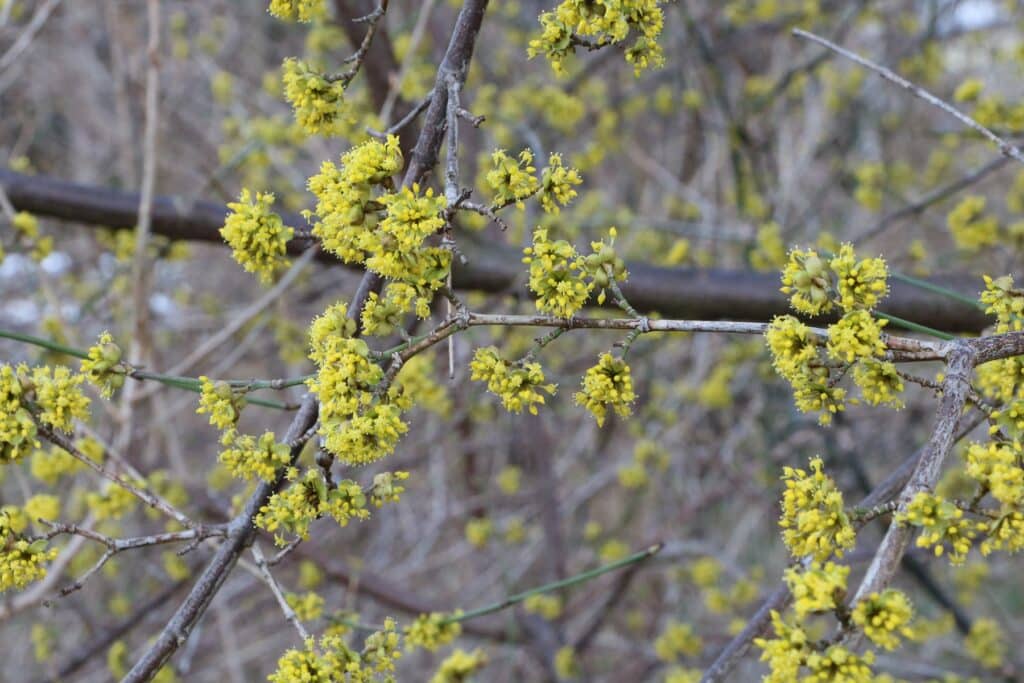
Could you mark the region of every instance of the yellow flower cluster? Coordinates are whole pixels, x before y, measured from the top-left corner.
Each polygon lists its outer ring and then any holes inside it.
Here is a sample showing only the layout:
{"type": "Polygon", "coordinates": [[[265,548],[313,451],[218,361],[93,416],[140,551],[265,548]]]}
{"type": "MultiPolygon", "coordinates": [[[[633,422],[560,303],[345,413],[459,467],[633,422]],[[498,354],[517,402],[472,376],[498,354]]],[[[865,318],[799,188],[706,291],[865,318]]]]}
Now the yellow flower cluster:
{"type": "Polygon", "coordinates": [[[356,121],[346,107],[344,97],[346,83],[342,80],[332,80],[306,62],[289,57],[282,64],[282,80],[284,84],[284,94],[294,111],[296,121],[306,134],[333,137],[344,135],[349,132],[356,121]]]}
{"type": "Polygon", "coordinates": [[[279,528],[304,539],[308,538],[310,523],[323,516],[331,516],[340,526],[346,526],[352,519],[365,520],[371,515],[367,507],[368,500],[359,484],[349,480],[344,480],[330,488],[320,469],[308,469],[301,478],[293,467],[287,477],[294,482],[281,492],[275,493],[261,509],[254,521],[258,527],[275,534],[275,541],[282,546],[286,539],[275,533],[279,528]]]}
{"type": "Polygon", "coordinates": [[[449,619],[458,617],[462,611],[457,611],[450,614],[440,613],[421,614],[403,630],[407,650],[419,647],[432,651],[450,643],[462,633],[461,623],[449,619]]]}
{"type": "Polygon", "coordinates": [[[841,246],[838,254],[830,260],[830,266],[836,277],[838,298],[838,304],[847,312],[857,309],[872,309],[888,292],[887,278],[888,274],[886,263],[882,258],[867,258],[858,260],[851,244],[847,243],[841,246]]]}
{"type": "Polygon", "coordinates": [[[778,612],[773,610],[771,614],[775,638],[756,638],[753,643],[762,650],[760,660],[768,663],[770,673],[762,679],[763,683],[790,683],[799,679],[798,674],[807,657],[811,652],[810,639],[803,627],[786,623],[778,612]]]}
{"type": "Polygon", "coordinates": [[[813,652],[807,656],[805,665],[809,671],[808,675],[800,679],[805,683],[829,683],[839,681],[854,683],[869,683],[875,679],[870,666],[874,661],[874,653],[869,651],[860,656],[839,644],[828,647],[824,652],[813,652]]]}
{"type": "Polygon", "coordinates": [[[37,428],[31,414],[22,402],[26,392],[22,384],[23,378],[27,373],[27,368],[20,366],[17,372],[11,365],[0,365],[0,464],[13,462],[31,453],[33,449],[38,447],[40,443],[36,440],[37,428]]]}
{"type": "Polygon", "coordinates": [[[475,548],[480,549],[486,546],[492,535],[494,528],[493,522],[490,518],[484,517],[470,519],[465,526],[464,533],[467,541],[475,548]]]}
{"type": "Polygon", "coordinates": [[[612,407],[621,417],[629,417],[633,411],[631,405],[635,398],[630,368],[623,359],[614,357],[609,353],[605,353],[600,356],[597,364],[589,368],[582,381],[582,390],[574,395],[576,403],[588,409],[595,417],[599,426],[603,426],[608,405],[612,407]]]}
{"type": "Polygon", "coordinates": [[[603,240],[591,242],[592,253],[584,258],[584,269],[591,278],[594,286],[601,290],[597,298],[598,304],[604,304],[606,298],[605,289],[610,286],[613,281],[625,281],[629,276],[623,259],[619,257],[614,247],[614,243],[617,236],[617,228],[613,226],[609,228],[609,235],[607,243],[603,240]]]}
{"type": "MultiPolygon", "coordinates": [[[[86,504],[91,513],[99,520],[117,520],[132,512],[136,507],[138,500],[132,492],[116,484],[110,484],[101,492],[91,491],[86,494],[86,504]]],[[[146,483],[136,480],[135,485],[144,487],[146,483]]]]}
{"type": "Polygon", "coordinates": [[[782,272],[782,292],[791,296],[791,306],[799,312],[811,315],[817,315],[828,312],[833,308],[831,278],[827,262],[813,250],[803,250],[793,249],[789,255],[789,259],[782,272]]]}
{"type": "Polygon", "coordinates": [[[985,215],[986,201],[985,197],[978,195],[968,195],[947,216],[947,225],[957,247],[965,251],[974,252],[985,247],[993,246],[999,242],[999,226],[998,219],[991,215],[985,215]]]}
{"type": "Polygon", "coordinates": [[[537,193],[540,188],[540,184],[536,176],[536,169],[533,165],[533,153],[525,147],[516,158],[509,157],[503,149],[497,149],[491,154],[492,167],[485,176],[486,180],[494,195],[493,206],[500,207],[515,203],[520,210],[525,206],[523,200],[537,193]]]}
{"type": "Polygon", "coordinates": [[[377,680],[394,681],[395,662],[403,656],[398,646],[400,640],[393,618],[386,618],[383,630],[376,631],[367,637],[362,652],[356,652],[349,648],[340,635],[323,635],[317,644],[312,637],[306,641],[304,649],[289,649],[278,661],[277,670],[267,678],[272,683],[337,683],[341,681],[366,682],[377,680]]]}
{"type": "Polygon", "coordinates": [[[225,448],[220,452],[220,461],[233,476],[248,479],[257,477],[267,482],[273,482],[280,468],[290,464],[290,450],[287,444],[277,442],[273,432],[267,431],[257,439],[250,435],[238,434],[234,429],[230,429],[222,436],[221,443],[225,448]]]}
{"type": "MultiPolygon", "coordinates": [[[[53,248],[53,238],[49,236],[40,236],[38,218],[34,215],[25,211],[20,211],[14,215],[11,225],[14,230],[16,240],[20,243],[31,247],[30,255],[34,261],[40,261],[51,253],[53,248]]],[[[4,258],[2,249],[0,249],[0,262],[4,258]]]]}
{"type": "Polygon", "coordinates": [[[487,665],[488,659],[485,652],[479,648],[468,653],[461,649],[457,649],[445,659],[430,680],[430,683],[463,683],[471,679],[469,677],[487,665]]]}
{"type": "Polygon", "coordinates": [[[844,508],[843,497],[833,480],[823,472],[823,462],[819,456],[810,460],[810,471],[788,467],[784,468],[782,479],[786,483],[782,499],[782,512],[779,523],[783,531],[783,538],[792,555],[798,559],[809,555],[819,562],[823,562],[833,555],[841,558],[844,550],[854,547],[855,532],[844,508]]]}
{"type": "Polygon", "coordinates": [[[933,494],[922,492],[916,495],[908,505],[906,511],[897,515],[899,521],[922,529],[916,541],[916,547],[926,548],[933,547],[933,551],[936,556],[941,556],[946,550],[945,544],[949,545],[951,563],[959,565],[965,560],[975,534],[972,523],[964,518],[964,513],[951,502],[933,494]]]}
{"type": "Polygon", "coordinates": [[[34,391],[34,400],[39,408],[39,420],[55,429],[69,433],[73,431],[73,421],[76,418],[86,421],[89,417],[89,399],[83,395],[80,387],[86,377],[80,375],[73,375],[67,367],[61,366],[49,367],[33,367],[30,381],[34,391]]]}
{"type": "Polygon", "coordinates": [[[534,233],[532,246],[524,249],[524,263],[530,264],[529,279],[529,287],[537,296],[536,307],[542,312],[563,318],[570,318],[583,307],[589,297],[592,287],[586,280],[583,273],[584,262],[573,245],[564,240],[549,241],[546,229],[538,228],[534,233]]]}
{"type": "Polygon", "coordinates": [[[970,631],[964,642],[965,648],[972,659],[989,668],[996,668],[1001,667],[1007,653],[1007,644],[1005,635],[997,622],[989,618],[978,618],[972,623],[970,631]]]}
{"type": "MultiPolygon", "coordinates": [[[[872,405],[887,404],[896,407],[903,406],[897,394],[903,390],[903,384],[893,364],[879,360],[886,350],[881,331],[887,321],[874,319],[870,311],[887,292],[887,266],[881,258],[857,259],[850,244],[840,245],[838,254],[827,261],[812,250],[793,250],[782,274],[782,292],[791,295],[792,308],[809,315],[825,314],[838,305],[845,313],[838,322],[829,326],[827,348],[829,357],[854,365],[853,377],[866,402],[872,405]]],[[[810,329],[792,316],[781,316],[774,319],[765,333],[776,371],[791,384],[797,408],[804,412],[819,412],[819,424],[830,424],[833,414],[844,409],[846,391],[831,379],[828,365],[820,361],[817,345],[810,329]]]]}
{"type": "Polygon", "coordinates": [[[301,22],[307,22],[324,17],[326,13],[326,0],[270,0],[269,11],[273,16],[283,20],[297,20],[301,22]]]}
{"type": "MultiPolygon", "coordinates": [[[[67,451],[57,446],[53,446],[48,450],[37,449],[32,453],[30,463],[30,471],[33,477],[50,486],[55,485],[61,477],[73,474],[84,469],[86,465],[70,455],[67,451]]],[[[81,452],[99,463],[103,456],[103,449],[97,442],[91,439],[81,439],[74,444],[81,452]]]]}
{"type": "Polygon", "coordinates": [[[126,363],[122,362],[123,351],[114,341],[110,333],[105,330],[99,337],[96,344],[90,347],[87,352],[87,358],[83,360],[80,366],[80,372],[85,375],[89,382],[98,388],[103,397],[110,398],[115,390],[119,389],[124,384],[126,375],[129,369],[126,363]]]}
{"type": "Polygon", "coordinates": [[[698,656],[703,648],[703,641],[694,631],[692,625],[673,620],[669,620],[661,634],[654,640],[654,648],[657,658],[666,663],[674,663],[683,656],[694,657],[698,656]]]}
{"type": "Polygon", "coordinates": [[[545,397],[537,390],[542,390],[551,395],[555,394],[556,384],[544,384],[545,378],[541,365],[537,362],[511,363],[501,358],[497,349],[491,346],[477,349],[470,364],[472,380],[485,381],[490,392],[500,397],[505,408],[511,412],[518,413],[525,407],[535,416],[538,412],[537,405],[545,404],[545,397]]]}
{"type": "Polygon", "coordinates": [[[205,376],[200,376],[201,389],[199,407],[196,411],[199,414],[209,413],[209,420],[210,424],[222,430],[230,428],[237,424],[245,404],[244,396],[240,393],[236,393],[228,383],[223,381],[214,382],[205,376]]]}
{"type": "Polygon", "coordinates": [[[995,551],[1003,550],[1012,554],[1024,550],[1024,514],[1016,510],[1004,511],[997,518],[989,522],[978,522],[978,529],[986,535],[979,548],[982,555],[986,556],[995,551]]]}
{"type": "Polygon", "coordinates": [[[870,640],[886,650],[894,650],[900,645],[899,636],[912,637],[913,632],[909,625],[913,617],[913,608],[907,596],[901,591],[894,589],[887,589],[880,593],[872,593],[857,603],[851,615],[854,623],[861,628],[870,640]]]}
{"type": "Polygon", "coordinates": [[[1020,506],[1024,501],[1024,470],[1020,465],[1022,454],[1019,442],[1011,443],[993,441],[986,444],[970,443],[966,453],[966,474],[974,479],[998,501],[1006,506],[1020,506]]]}
{"type": "Polygon", "coordinates": [[[869,359],[879,356],[885,352],[885,346],[881,338],[881,330],[887,322],[886,320],[877,320],[866,310],[858,309],[845,314],[839,321],[829,327],[827,349],[830,357],[850,363],[856,360],[869,359]]]}
{"type": "Polygon", "coordinates": [[[287,244],[294,234],[293,228],[285,226],[280,216],[271,210],[274,200],[273,193],[257,193],[254,198],[248,189],[243,189],[238,202],[232,202],[227,205],[231,212],[227,217],[220,233],[231,248],[235,260],[248,272],[256,273],[262,283],[270,282],[274,274],[287,265],[286,250],[287,244]]]}
{"type": "Polygon", "coordinates": [[[45,577],[46,573],[45,563],[54,559],[58,551],[54,549],[46,550],[46,541],[40,540],[31,543],[23,538],[11,535],[7,536],[0,535],[0,594],[12,588],[21,588],[34,581],[45,577]]]}
{"type": "Polygon", "coordinates": [[[321,241],[324,248],[348,263],[358,263],[391,280],[383,296],[376,297],[364,319],[374,334],[384,334],[401,320],[400,314],[414,309],[419,317],[426,317],[434,294],[445,282],[451,266],[451,251],[442,248],[425,246],[424,242],[444,226],[445,197],[434,195],[432,188],[422,191],[417,184],[393,193],[391,177],[402,168],[403,161],[397,136],[389,136],[385,142],[370,140],[349,150],[342,158],[340,167],[326,161],[321,167],[321,172],[309,178],[309,188],[317,196],[316,217],[313,232],[321,241]]]}
{"type": "Polygon", "coordinates": [[[65,366],[29,368],[23,364],[15,368],[4,364],[0,369],[0,462],[17,460],[39,445],[35,438],[37,431],[33,416],[25,402],[31,402],[38,411],[37,417],[42,423],[65,432],[72,432],[74,419],[89,419],[89,399],[82,394],[80,386],[85,378],[81,375],[74,375],[65,366]]]}
{"type": "Polygon", "coordinates": [[[562,614],[563,604],[561,598],[554,595],[540,594],[536,594],[528,597],[524,600],[523,605],[524,610],[529,613],[536,614],[548,620],[555,620],[562,614]]]}
{"type": "Polygon", "coordinates": [[[905,387],[894,363],[870,359],[863,359],[854,366],[853,373],[854,383],[860,388],[863,399],[872,406],[887,405],[900,410],[903,406],[903,402],[899,397],[905,387]]]}
{"type": "Polygon", "coordinates": [[[285,596],[287,604],[293,609],[298,619],[302,621],[314,621],[322,616],[325,601],[323,597],[312,590],[304,594],[289,593],[285,596]]]}
{"type": "Polygon", "coordinates": [[[539,15],[543,34],[529,42],[528,53],[530,59],[542,53],[548,60],[556,74],[566,73],[562,62],[574,52],[575,45],[591,40],[598,46],[623,43],[630,35],[636,36],[634,41],[625,51],[626,60],[634,66],[636,74],[651,66],[661,66],[664,62],[664,56],[657,40],[663,28],[664,19],[659,0],[617,0],[613,2],[595,3],[588,0],[565,0],[553,10],[539,15]]]}
{"type": "Polygon", "coordinates": [[[794,599],[794,609],[801,620],[809,614],[834,610],[841,604],[845,595],[848,575],[850,570],[848,566],[828,562],[824,564],[813,563],[804,570],[798,567],[793,567],[786,570],[784,577],[794,599]]]}
{"type": "Polygon", "coordinates": [[[393,387],[391,392],[378,396],[374,390],[383,377],[383,370],[370,359],[369,348],[364,341],[345,337],[355,328],[345,318],[347,306],[341,303],[331,307],[312,323],[310,339],[311,345],[310,357],[318,366],[318,374],[306,382],[320,400],[320,435],[324,437],[324,447],[348,464],[364,464],[375,461],[391,453],[408,427],[401,418],[401,410],[409,406],[409,400],[393,387]]]}
{"type": "Polygon", "coordinates": [[[351,149],[342,156],[340,167],[328,161],[322,163],[320,173],[309,178],[308,187],[317,198],[315,213],[320,220],[314,224],[313,232],[321,241],[323,248],[347,263],[363,263],[369,251],[375,248],[377,241],[374,234],[381,205],[375,198],[374,188],[390,183],[390,178],[402,168],[403,160],[397,136],[389,136],[386,141],[370,140],[351,149]]]}
{"type": "Polygon", "coordinates": [[[574,186],[582,184],[582,178],[577,168],[563,166],[561,154],[553,153],[549,156],[548,165],[542,172],[539,198],[543,209],[547,212],[556,215],[560,213],[560,208],[568,205],[577,195],[574,186]]]}
{"type": "Polygon", "coordinates": [[[1024,329],[1024,292],[1014,289],[1014,279],[1010,274],[994,279],[985,274],[984,279],[986,287],[985,291],[981,293],[980,299],[981,303],[986,305],[985,313],[995,314],[997,320],[996,332],[1000,334],[1024,329]]]}

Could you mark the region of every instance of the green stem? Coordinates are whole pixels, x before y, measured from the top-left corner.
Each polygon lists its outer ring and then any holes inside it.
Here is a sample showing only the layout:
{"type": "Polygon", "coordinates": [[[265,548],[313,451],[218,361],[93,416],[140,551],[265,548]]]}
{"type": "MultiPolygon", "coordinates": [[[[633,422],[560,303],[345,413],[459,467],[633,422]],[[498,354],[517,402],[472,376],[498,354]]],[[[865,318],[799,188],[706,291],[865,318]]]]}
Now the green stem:
{"type": "Polygon", "coordinates": [[[889,321],[905,329],[923,333],[940,339],[947,340],[955,339],[954,335],[929,327],[889,314],[877,311],[872,312],[878,317],[889,321]]]}
{"type": "Polygon", "coordinates": [[[891,278],[912,286],[944,296],[948,298],[971,306],[983,311],[985,310],[985,306],[976,299],[959,293],[948,288],[917,278],[892,271],[889,272],[891,278]]]}
{"type": "Polygon", "coordinates": [[[88,353],[81,350],[66,346],[55,341],[30,335],[0,329],[0,338],[6,338],[27,343],[53,351],[82,359],[88,359],[88,353]]]}
{"type": "Polygon", "coordinates": [[[509,596],[497,603],[449,617],[441,621],[440,626],[464,621],[496,612],[523,601],[531,596],[573,586],[593,579],[601,575],[645,560],[657,554],[662,548],[664,544],[658,543],[622,559],[581,573],[562,580],[553,582],[519,593],[509,596]]]}
{"type": "MultiPolygon", "coordinates": [[[[0,337],[22,342],[81,359],[88,359],[88,351],[67,346],[52,340],[26,334],[0,329],[0,337]]],[[[130,376],[138,380],[152,380],[172,387],[197,393],[201,392],[201,383],[197,378],[165,375],[139,370],[130,372],[130,376]]],[[[226,380],[233,386],[247,388],[251,390],[264,389],[282,389],[304,383],[311,375],[281,380],[226,380]]],[[[293,410],[295,406],[277,401],[248,397],[247,402],[255,405],[282,410],[293,410]]]]}

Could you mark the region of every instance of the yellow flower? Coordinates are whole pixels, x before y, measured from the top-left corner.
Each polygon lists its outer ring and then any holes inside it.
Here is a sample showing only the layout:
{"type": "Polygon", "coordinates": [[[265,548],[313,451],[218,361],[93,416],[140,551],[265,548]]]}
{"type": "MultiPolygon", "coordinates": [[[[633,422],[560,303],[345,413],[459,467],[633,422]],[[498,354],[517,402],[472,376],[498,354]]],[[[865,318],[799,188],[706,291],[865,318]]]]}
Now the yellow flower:
{"type": "Polygon", "coordinates": [[[864,633],[871,641],[887,650],[895,650],[899,645],[898,634],[908,637],[912,636],[912,630],[908,627],[914,613],[911,604],[905,593],[894,589],[888,589],[880,593],[873,593],[857,603],[852,614],[853,622],[863,629],[864,633]]]}
{"type": "Polygon", "coordinates": [[[595,417],[599,426],[603,426],[608,405],[612,407],[619,416],[628,417],[632,412],[632,403],[636,397],[633,391],[633,385],[629,366],[620,358],[616,358],[607,352],[600,356],[597,364],[589,369],[583,379],[582,390],[574,395],[576,403],[588,409],[595,417]]]}
{"type": "Polygon", "coordinates": [[[478,671],[487,664],[488,658],[481,648],[468,653],[460,649],[455,649],[442,663],[435,674],[430,678],[430,683],[461,683],[470,680],[470,676],[478,671]]]}
{"type": "Polygon", "coordinates": [[[992,618],[978,618],[973,623],[964,644],[969,655],[984,666],[993,669],[1001,666],[1007,653],[1007,643],[1001,628],[992,618]]]}
{"type": "Polygon", "coordinates": [[[946,543],[950,548],[950,561],[954,564],[962,564],[971,546],[971,542],[975,535],[970,522],[963,518],[963,512],[952,503],[935,495],[922,491],[913,498],[907,507],[906,511],[897,515],[897,521],[921,528],[916,544],[917,547],[925,548],[932,547],[936,556],[941,556],[946,550],[946,543]]]}
{"type": "Polygon", "coordinates": [[[828,562],[823,565],[819,564],[812,564],[805,570],[796,567],[785,570],[785,578],[795,601],[794,608],[799,618],[803,618],[812,613],[834,610],[842,601],[845,595],[847,578],[850,570],[848,566],[828,562]]]}
{"type": "Polygon", "coordinates": [[[256,273],[262,283],[270,282],[275,273],[287,266],[286,249],[288,241],[292,239],[294,232],[293,228],[285,226],[280,216],[271,210],[275,195],[268,193],[256,193],[255,200],[248,189],[243,189],[238,202],[232,202],[227,205],[231,210],[220,233],[231,248],[235,260],[248,272],[256,273]]]}
{"type": "Polygon", "coordinates": [[[655,639],[654,647],[657,658],[669,664],[675,662],[682,656],[695,657],[699,655],[703,648],[703,641],[694,631],[693,627],[689,624],[679,622],[675,620],[669,620],[661,634],[655,639]]]}
{"type": "Polygon", "coordinates": [[[332,80],[325,76],[306,62],[292,58],[286,58],[282,66],[285,97],[293,108],[297,122],[306,134],[330,137],[345,135],[354,124],[355,118],[348,109],[344,100],[344,94],[347,83],[343,80],[332,80]]]}
{"type": "Polygon", "coordinates": [[[511,412],[518,413],[525,408],[535,416],[538,412],[537,406],[545,404],[545,399],[538,389],[552,396],[555,392],[557,385],[545,383],[545,377],[541,365],[536,362],[528,362],[520,364],[511,363],[501,358],[497,349],[492,346],[477,349],[471,362],[471,380],[485,381],[490,392],[500,397],[505,408],[511,412]]]}
{"type": "Polygon", "coordinates": [[[273,16],[283,20],[297,20],[301,22],[307,22],[324,17],[326,12],[325,0],[270,0],[269,11],[273,16]]]}
{"type": "Polygon", "coordinates": [[[537,228],[534,233],[532,246],[524,249],[524,262],[530,265],[529,287],[537,296],[536,306],[539,311],[563,318],[570,318],[583,307],[590,295],[591,286],[583,276],[584,263],[573,246],[564,240],[549,241],[546,229],[537,228]]]}
{"type": "Polygon", "coordinates": [[[795,249],[790,252],[788,261],[782,272],[782,292],[791,296],[790,302],[794,309],[805,314],[816,315],[829,312],[833,305],[831,300],[832,288],[829,269],[826,261],[813,250],[799,250],[795,249]]]}
{"type": "Polygon", "coordinates": [[[829,266],[835,275],[837,284],[838,304],[847,312],[857,309],[872,309],[888,292],[887,278],[888,273],[885,261],[880,258],[857,259],[851,244],[847,243],[841,246],[838,254],[829,261],[829,266]]]}
{"type": "Polygon", "coordinates": [[[406,627],[403,632],[406,643],[406,649],[410,650],[419,647],[433,651],[451,642],[462,633],[461,623],[449,619],[456,618],[461,614],[460,610],[451,614],[439,613],[423,614],[418,616],[415,621],[406,627]]]}
{"type": "Polygon", "coordinates": [[[826,347],[831,358],[851,363],[859,359],[868,359],[882,355],[886,347],[881,338],[882,329],[888,321],[876,319],[866,310],[852,310],[844,315],[838,322],[828,327],[829,340],[826,347]]]}
{"type": "Polygon", "coordinates": [[[783,531],[783,538],[792,555],[798,559],[808,555],[821,563],[833,555],[841,558],[844,550],[854,547],[855,532],[844,508],[843,497],[832,479],[823,472],[823,462],[819,456],[810,460],[810,471],[785,466],[782,478],[785,483],[785,489],[782,500],[782,513],[779,524],[783,531]]]}
{"type": "Polygon", "coordinates": [[[114,341],[109,332],[105,331],[99,335],[97,343],[89,348],[87,353],[88,357],[81,362],[80,371],[89,381],[99,389],[102,396],[109,399],[113,392],[123,386],[129,368],[122,360],[122,350],[114,341]]]}

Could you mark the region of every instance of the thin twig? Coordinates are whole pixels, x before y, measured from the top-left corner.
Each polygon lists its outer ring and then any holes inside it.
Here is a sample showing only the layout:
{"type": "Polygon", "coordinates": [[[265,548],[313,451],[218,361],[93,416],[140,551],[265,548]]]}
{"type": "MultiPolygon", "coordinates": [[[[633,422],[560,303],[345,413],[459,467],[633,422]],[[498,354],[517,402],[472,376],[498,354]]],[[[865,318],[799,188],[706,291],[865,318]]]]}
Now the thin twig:
{"type": "Polygon", "coordinates": [[[890,70],[821,37],[801,29],[793,29],[793,34],[819,44],[864,67],[875,72],[887,80],[907,90],[917,97],[947,113],[994,144],[1002,154],[1024,164],[1024,152],[977,121],[934,95],[890,70]]]}

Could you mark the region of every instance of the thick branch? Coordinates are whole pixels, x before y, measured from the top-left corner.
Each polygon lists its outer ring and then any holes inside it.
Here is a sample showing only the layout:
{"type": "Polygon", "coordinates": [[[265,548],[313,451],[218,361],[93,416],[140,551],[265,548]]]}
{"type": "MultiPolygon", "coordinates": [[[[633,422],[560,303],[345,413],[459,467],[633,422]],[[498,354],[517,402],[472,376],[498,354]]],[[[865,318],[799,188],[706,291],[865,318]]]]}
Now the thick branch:
{"type": "MultiPolygon", "coordinates": [[[[720,269],[662,268],[641,263],[629,263],[630,280],[622,285],[623,293],[638,310],[680,318],[719,319],[767,321],[776,315],[790,312],[786,298],[779,291],[779,282],[776,274],[720,269]]],[[[132,229],[137,219],[138,198],[136,194],[76,184],[44,176],[28,176],[0,168],[0,181],[16,209],[93,226],[132,229]]],[[[992,321],[977,308],[896,281],[884,303],[883,311],[947,332],[979,332],[992,321]]],[[[469,264],[454,263],[453,284],[457,289],[487,292],[518,292],[527,297],[519,252],[513,248],[485,245],[462,234],[459,247],[469,256],[469,264]]],[[[173,197],[154,197],[152,214],[152,232],[176,239],[224,243],[219,233],[227,212],[224,204],[200,200],[191,204],[173,197]]],[[[955,290],[973,298],[982,287],[979,280],[966,274],[932,278],[929,282],[955,290]]],[[[432,125],[440,131],[430,134],[434,149],[428,164],[417,163],[417,168],[433,168],[442,141],[447,94],[431,98],[431,109],[438,108],[442,117],[432,125]]],[[[307,241],[295,240],[288,247],[296,256],[309,247],[307,241]]],[[[298,214],[285,214],[285,222],[296,227],[306,224],[298,214]]],[[[321,261],[341,266],[340,262],[327,254],[320,254],[321,261]]],[[[409,177],[410,181],[422,179],[418,174],[409,177]]]]}

